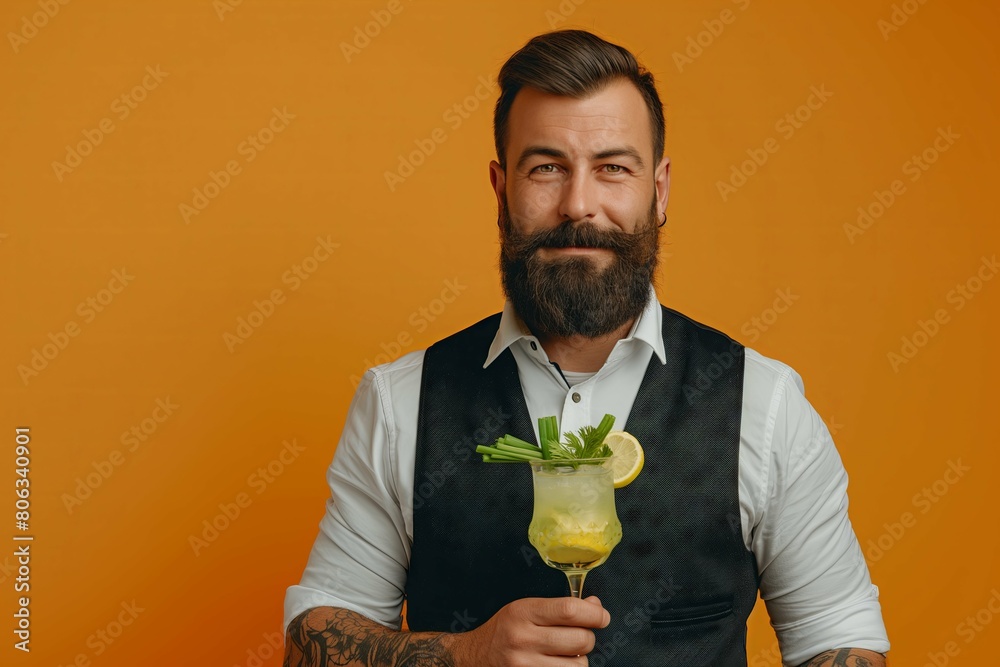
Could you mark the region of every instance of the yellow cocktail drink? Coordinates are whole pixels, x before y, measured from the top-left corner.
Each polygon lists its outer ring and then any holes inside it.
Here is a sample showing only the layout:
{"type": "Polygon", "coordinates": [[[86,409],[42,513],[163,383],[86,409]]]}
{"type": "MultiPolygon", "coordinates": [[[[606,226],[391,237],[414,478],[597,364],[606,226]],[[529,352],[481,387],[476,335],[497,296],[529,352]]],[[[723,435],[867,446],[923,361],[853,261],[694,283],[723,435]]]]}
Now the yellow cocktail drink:
{"type": "Polygon", "coordinates": [[[529,528],[529,540],[549,566],[566,572],[570,577],[571,591],[577,596],[586,572],[604,562],[621,539],[622,529],[615,510],[613,476],[609,459],[564,461],[550,460],[531,462],[534,490],[534,512],[529,528]]]}

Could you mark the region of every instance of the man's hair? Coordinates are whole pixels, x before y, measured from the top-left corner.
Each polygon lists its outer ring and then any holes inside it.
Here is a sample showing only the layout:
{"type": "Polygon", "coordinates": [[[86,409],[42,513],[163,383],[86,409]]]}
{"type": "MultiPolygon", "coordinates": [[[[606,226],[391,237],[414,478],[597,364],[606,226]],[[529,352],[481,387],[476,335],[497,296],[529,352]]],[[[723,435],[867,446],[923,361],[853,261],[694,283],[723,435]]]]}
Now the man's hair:
{"type": "Polygon", "coordinates": [[[665,123],[662,104],[656,89],[653,75],[640,65],[632,53],[623,47],[608,42],[589,32],[580,30],[560,30],[536,36],[507,60],[498,74],[500,93],[494,112],[494,136],[499,164],[505,169],[509,113],[518,92],[524,87],[531,87],[546,93],[577,98],[583,98],[598,92],[613,81],[622,79],[630,81],[639,89],[648,108],[652,131],[654,165],[659,162],[664,150],[665,123]]]}

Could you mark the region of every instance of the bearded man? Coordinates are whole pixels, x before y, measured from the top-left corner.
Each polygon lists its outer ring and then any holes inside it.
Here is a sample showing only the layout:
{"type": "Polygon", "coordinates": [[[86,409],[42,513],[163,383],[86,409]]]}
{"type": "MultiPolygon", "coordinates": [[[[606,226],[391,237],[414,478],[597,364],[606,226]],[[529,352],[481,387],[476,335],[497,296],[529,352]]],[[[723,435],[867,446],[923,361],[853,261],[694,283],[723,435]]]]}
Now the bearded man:
{"type": "Polygon", "coordinates": [[[328,477],[333,494],[302,579],[285,596],[286,666],[342,665],[514,666],[606,665],[643,666],[746,665],[746,621],[760,591],[777,634],[785,665],[882,666],[889,647],[877,596],[847,514],[846,474],[825,425],[803,396],[802,381],[793,370],[659,304],[652,285],[669,187],[662,106],[652,77],[627,50],[583,31],[560,31],[535,37],[502,66],[494,122],[497,159],[489,167],[499,211],[502,281],[507,300],[503,311],[433,345],[367,372],[355,395],[328,477]],[[526,438],[541,416],[558,415],[562,432],[597,424],[607,412],[646,448],[646,466],[633,483],[615,492],[624,535],[608,562],[587,575],[588,599],[568,598],[563,574],[546,566],[525,540],[533,502],[529,466],[483,464],[473,448],[507,433],[526,438]],[[404,597],[408,630],[400,631],[404,597]]]}

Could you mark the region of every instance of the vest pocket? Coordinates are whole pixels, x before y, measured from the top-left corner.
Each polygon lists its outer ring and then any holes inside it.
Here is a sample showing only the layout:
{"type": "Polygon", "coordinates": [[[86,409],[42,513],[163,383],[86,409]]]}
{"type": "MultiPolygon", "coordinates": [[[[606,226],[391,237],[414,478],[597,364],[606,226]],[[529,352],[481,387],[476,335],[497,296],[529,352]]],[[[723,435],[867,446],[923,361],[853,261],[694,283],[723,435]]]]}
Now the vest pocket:
{"type": "Polygon", "coordinates": [[[651,617],[650,623],[652,630],[677,628],[700,623],[706,623],[724,618],[732,613],[733,607],[731,599],[694,606],[666,610],[651,617]]]}
{"type": "Polygon", "coordinates": [[[697,667],[714,664],[711,659],[721,648],[718,644],[718,639],[725,635],[724,629],[734,613],[732,597],[702,604],[664,610],[650,617],[650,642],[654,645],[669,645],[671,655],[685,657],[679,664],[697,667]]]}

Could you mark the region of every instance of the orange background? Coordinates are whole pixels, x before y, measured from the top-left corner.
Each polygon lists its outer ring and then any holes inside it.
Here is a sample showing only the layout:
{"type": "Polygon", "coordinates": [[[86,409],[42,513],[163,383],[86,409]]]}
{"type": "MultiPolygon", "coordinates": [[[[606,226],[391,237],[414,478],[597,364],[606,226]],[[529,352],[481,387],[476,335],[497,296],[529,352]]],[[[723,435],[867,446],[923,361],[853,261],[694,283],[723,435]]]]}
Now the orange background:
{"type": "MultiPolygon", "coordinates": [[[[354,386],[365,366],[419,348],[500,308],[494,202],[488,182],[494,90],[480,87],[527,38],[555,27],[585,27],[632,49],[655,74],[666,104],[673,187],[659,288],[663,301],[793,366],[805,379],[808,396],[831,427],[850,475],[851,515],[881,593],[896,665],[923,665],[953,641],[951,665],[993,665],[1000,650],[1000,618],[970,635],[957,626],[985,606],[1000,583],[995,492],[998,353],[996,343],[1000,280],[986,281],[970,300],[955,295],[997,251],[997,6],[984,0],[910,2],[892,26],[893,2],[634,2],[409,2],[325,2],[69,2],[35,31],[25,26],[48,0],[13,0],[0,13],[4,121],[0,130],[0,304],[5,320],[0,381],[5,485],[14,488],[14,427],[31,427],[32,653],[13,650],[11,547],[0,550],[2,664],[70,665],[81,654],[95,665],[254,665],[267,636],[280,628],[284,590],[300,576],[328,494],[324,479],[354,386]],[[249,506],[197,554],[189,539],[238,498],[249,506]],[[236,173],[187,224],[180,208],[231,162],[236,173]],[[245,341],[223,337],[276,289],[282,300],[245,341]],[[718,185],[771,138],[769,159],[723,200],[718,185]],[[391,191],[384,175],[431,137],[445,138],[391,191]],[[898,179],[896,200],[860,236],[845,229],[898,179]],[[319,236],[339,246],[299,285],[285,273],[314,253],[319,236]],[[143,610],[111,645],[92,637],[132,601],[143,610]],[[831,94],[790,136],[781,121],[823,87],[831,94]],[[244,141],[268,126],[275,108],[294,116],[253,156],[244,141]],[[101,140],[69,173],[54,167],[88,132],[101,140]],[[304,449],[263,486],[259,475],[292,439],[304,449]],[[363,47],[345,56],[343,48],[372,20],[391,17],[363,47]],[[913,359],[891,364],[922,321],[935,336],[917,335],[913,359]],[[88,475],[101,484],[68,510],[65,500],[88,475]],[[906,172],[905,162],[927,149],[936,162],[925,171],[906,172]],[[144,422],[150,434],[131,451],[121,436],[144,422]],[[932,148],[940,127],[959,135],[940,155],[932,148]],[[771,310],[779,289],[799,297],[781,314],[771,310]],[[438,302],[448,280],[462,286],[452,304],[438,302]],[[103,292],[122,267],[134,279],[103,292]],[[950,461],[970,469],[944,482],[950,461]],[[169,416],[156,409],[158,399],[176,404],[169,416]],[[448,111],[467,102],[466,119],[448,111]]],[[[762,604],[752,617],[749,652],[752,667],[779,664],[762,604]]],[[[0,542],[14,536],[14,494],[1,492],[0,542]]]]}

